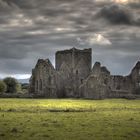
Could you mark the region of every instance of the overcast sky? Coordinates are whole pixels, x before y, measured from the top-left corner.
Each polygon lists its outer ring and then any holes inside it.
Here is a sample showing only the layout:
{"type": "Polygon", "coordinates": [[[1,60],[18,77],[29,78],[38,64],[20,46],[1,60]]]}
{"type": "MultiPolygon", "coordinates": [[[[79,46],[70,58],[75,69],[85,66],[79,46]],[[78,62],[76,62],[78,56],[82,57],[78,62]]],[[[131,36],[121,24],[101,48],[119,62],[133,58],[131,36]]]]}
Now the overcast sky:
{"type": "Polygon", "coordinates": [[[140,58],[140,0],[68,0],[0,0],[0,78],[7,76],[14,76],[17,78],[27,78],[30,76],[32,68],[34,67],[36,63],[38,58],[49,58],[54,65],[55,51],[66,49],[73,47],[81,48],[92,48],[93,52],[93,65],[96,61],[100,61],[102,65],[105,65],[110,70],[112,74],[120,74],[127,75],[130,71],[134,65],[140,58]]]}

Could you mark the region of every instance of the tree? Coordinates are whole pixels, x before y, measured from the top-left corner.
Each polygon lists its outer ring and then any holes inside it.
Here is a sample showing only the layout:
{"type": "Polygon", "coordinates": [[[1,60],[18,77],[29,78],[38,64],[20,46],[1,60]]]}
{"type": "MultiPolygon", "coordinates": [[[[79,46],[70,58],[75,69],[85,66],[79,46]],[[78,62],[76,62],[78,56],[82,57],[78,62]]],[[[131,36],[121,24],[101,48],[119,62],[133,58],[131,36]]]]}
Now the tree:
{"type": "Polygon", "coordinates": [[[2,81],[0,81],[0,93],[4,93],[5,92],[7,88],[6,84],[2,81]]]}
{"type": "Polygon", "coordinates": [[[7,86],[7,88],[6,92],[9,93],[16,93],[18,90],[19,83],[18,82],[15,78],[9,77],[8,77],[3,80],[7,86]]]}
{"type": "Polygon", "coordinates": [[[22,92],[23,94],[28,93],[29,88],[29,84],[27,83],[22,83],[21,86],[22,92]]]}
{"type": "Polygon", "coordinates": [[[16,87],[18,93],[22,93],[23,92],[22,89],[21,84],[19,82],[17,85],[17,89],[16,87]]]}

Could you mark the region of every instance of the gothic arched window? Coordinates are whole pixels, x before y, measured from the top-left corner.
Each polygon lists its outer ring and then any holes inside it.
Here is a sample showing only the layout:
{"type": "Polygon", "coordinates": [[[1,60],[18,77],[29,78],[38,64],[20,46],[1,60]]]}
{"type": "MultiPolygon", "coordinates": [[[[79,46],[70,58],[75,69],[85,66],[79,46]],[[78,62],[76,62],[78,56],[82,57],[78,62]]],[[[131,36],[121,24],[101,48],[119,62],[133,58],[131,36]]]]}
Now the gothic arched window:
{"type": "Polygon", "coordinates": [[[78,75],[78,70],[76,70],[76,75],[78,75]]]}
{"type": "Polygon", "coordinates": [[[39,82],[40,86],[39,84],[39,89],[42,90],[42,80],[40,78],[40,84],[39,82]]]}
{"type": "Polygon", "coordinates": [[[36,80],[36,88],[38,91],[38,80],[36,80]]]}
{"type": "Polygon", "coordinates": [[[140,87],[140,82],[138,82],[138,87],[140,87]]]}

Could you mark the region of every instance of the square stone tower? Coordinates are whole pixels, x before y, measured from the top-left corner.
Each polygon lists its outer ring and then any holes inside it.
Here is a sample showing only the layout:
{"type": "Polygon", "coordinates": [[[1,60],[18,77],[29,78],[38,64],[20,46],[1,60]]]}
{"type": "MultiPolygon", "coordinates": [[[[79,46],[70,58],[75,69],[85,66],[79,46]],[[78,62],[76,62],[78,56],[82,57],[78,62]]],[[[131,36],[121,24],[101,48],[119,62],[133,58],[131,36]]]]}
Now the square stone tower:
{"type": "Polygon", "coordinates": [[[82,85],[83,80],[86,78],[87,78],[91,71],[92,61],[92,50],[91,48],[87,49],[80,50],[75,48],[73,48],[69,50],[65,50],[56,52],[55,60],[56,64],[56,71],[58,71],[62,78],[61,78],[63,82],[63,87],[62,87],[64,91],[66,97],[77,97],[79,96],[79,92],[78,90],[81,83],[82,85]]]}

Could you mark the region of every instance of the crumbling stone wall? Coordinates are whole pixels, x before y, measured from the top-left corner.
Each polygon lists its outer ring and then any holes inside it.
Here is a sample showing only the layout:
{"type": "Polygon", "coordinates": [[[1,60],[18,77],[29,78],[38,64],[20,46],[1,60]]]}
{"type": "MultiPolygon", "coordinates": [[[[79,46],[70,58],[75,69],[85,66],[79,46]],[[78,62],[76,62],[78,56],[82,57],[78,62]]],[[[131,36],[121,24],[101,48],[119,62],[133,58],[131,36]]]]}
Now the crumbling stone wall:
{"type": "Polygon", "coordinates": [[[132,94],[139,94],[140,96],[140,62],[138,62],[134,68],[133,68],[131,73],[127,76],[111,75],[110,74],[106,67],[101,67],[101,64],[98,62],[97,61],[93,67],[91,74],[89,76],[79,88],[80,88],[80,91],[81,97],[88,98],[98,99],[109,98],[124,97],[130,95],[128,96],[132,96],[132,94]]]}
{"type": "Polygon", "coordinates": [[[132,88],[133,86],[132,90],[133,94],[139,94],[140,96],[140,61],[138,61],[132,70],[130,76],[132,80],[132,88]]]}
{"type": "Polygon", "coordinates": [[[101,64],[98,62],[97,61],[93,67],[92,71],[89,76],[80,87],[79,90],[80,88],[80,93],[81,97],[95,99],[102,99],[107,97],[110,92],[110,89],[108,85],[109,83],[110,73],[107,69],[106,67],[101,67],[101,64]]]}
{"type": "Polygon", "coordinates": [[[32,72],[32,75],[30,81],[30,90],[31,88],[30,92],[38,95],[42,95],[48,97],[57,97],[56,92],[56,73],[54,68],[49,60],[50,59],[42,60],[44,59],[39,59],[35,67],[32,72]]]}
{"type": "MultiPolygon", "coordinates": [[[[128,76],[111,76],[110,79],[110,86],[112,93],[115,92],[113,93],[118,93],[118,96],[120,93],[125,94],[131,94],[132,92],[132,85],[131,78],[128,76]]],[[[112,95],[114,94],[110,95],[110,96],[114,96],[112,95]]]]}

